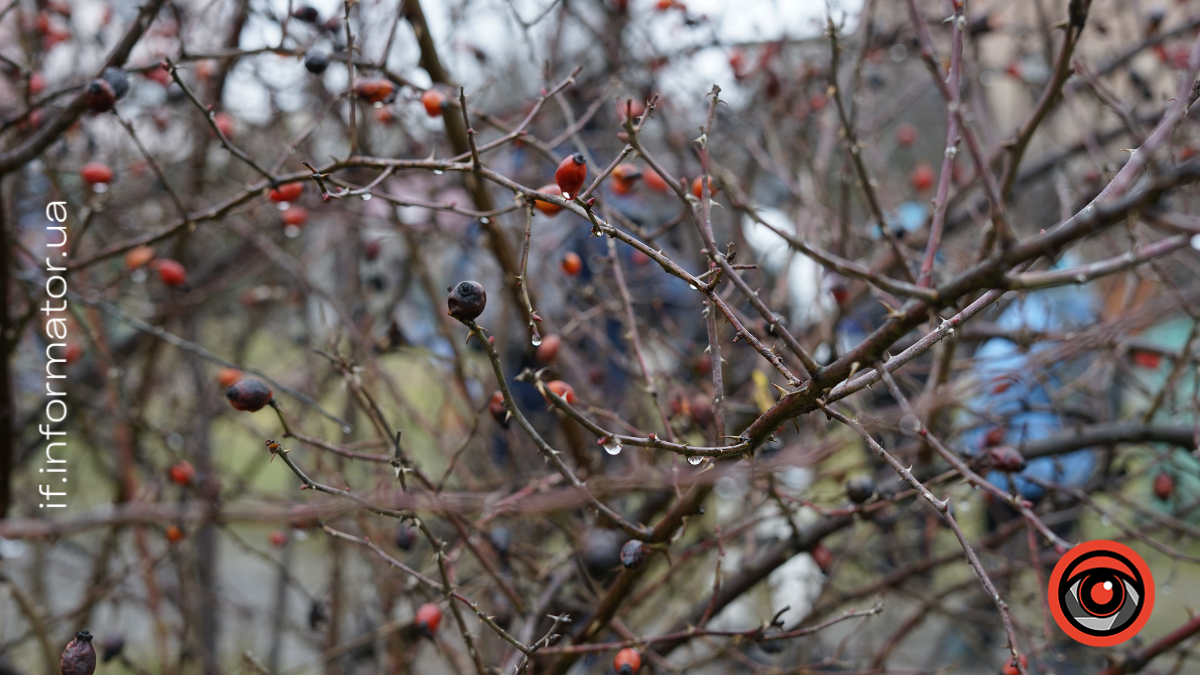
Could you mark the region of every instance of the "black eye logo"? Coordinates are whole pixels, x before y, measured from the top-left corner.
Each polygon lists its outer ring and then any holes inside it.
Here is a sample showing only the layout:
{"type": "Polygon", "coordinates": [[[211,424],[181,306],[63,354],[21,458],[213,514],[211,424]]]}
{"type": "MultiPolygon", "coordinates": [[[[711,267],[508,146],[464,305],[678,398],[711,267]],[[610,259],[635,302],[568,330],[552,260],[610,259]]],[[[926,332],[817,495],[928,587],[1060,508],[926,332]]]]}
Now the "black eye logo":
{"type": "Polygon", "coordinates": [[[1148,568],[1140,556],[1127,547],[1112,541],[1093,541],[1076,546],[1059,561],[1051,577],[1048,599],[1057,623],[1070,636],[1080,642],[1093,646],[1111,646],[1126,641],[1137,633],[1149,618],[1154,602],[1154,584],[1148,568]]]}

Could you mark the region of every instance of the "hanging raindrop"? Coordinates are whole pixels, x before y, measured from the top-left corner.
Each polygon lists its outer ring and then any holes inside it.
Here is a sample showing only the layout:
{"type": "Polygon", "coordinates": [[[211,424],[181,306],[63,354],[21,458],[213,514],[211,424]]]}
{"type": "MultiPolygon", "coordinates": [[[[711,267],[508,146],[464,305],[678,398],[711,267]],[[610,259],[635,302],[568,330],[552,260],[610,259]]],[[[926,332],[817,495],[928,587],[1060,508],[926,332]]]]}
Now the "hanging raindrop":
{"type": "Polygon", "coordinates": [[[536,347],[542,345],[542,338],[539,334],[535,333],[532,337],[531,341],[532,345],[536,347]]]}
{"type": "Polygon", "coordinates": [[[696,466],[702,463],[704,458],[700,456],[689,456],[687,459],[688,463],[693,466],[696,466]]]}
{"type": "Polygon", "coordinates": [[[434,169],[433,172],[436,175],[441,175],[445,172],[444,171],[440,169],[434,169]]]}
{"type": "Polygon", "coordinates": [[[371,200],[373,195],[369,192],[361,194],[361,199],[364,201],[369,201],[371,200]]]}
{"type": "Polygon", "coordinates": [[[612,436],[606,438],[602,444],[605,451],[610,455],[615,456],[620,454],[622,450],[622,443],[616,438],[612,436]]]}

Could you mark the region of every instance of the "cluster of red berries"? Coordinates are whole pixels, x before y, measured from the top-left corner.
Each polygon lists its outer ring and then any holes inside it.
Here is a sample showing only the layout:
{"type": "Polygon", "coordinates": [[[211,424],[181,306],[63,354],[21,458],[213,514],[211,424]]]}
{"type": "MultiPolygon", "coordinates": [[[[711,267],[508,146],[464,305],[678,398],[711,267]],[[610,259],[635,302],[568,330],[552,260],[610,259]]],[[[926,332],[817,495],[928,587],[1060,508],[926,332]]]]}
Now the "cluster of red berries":
{"type": "Polygon", "coordinates": [[[148,246],[139,246],[129,250],[124,257],[125,268],[130,272],[144,267],[148,267],[156,272],[163,283],[170,287],[176,288],[185,286],[187,281],[186,271],[182,264],[174,260],[166,258],[157,258],[154,249],[148,246]]]}

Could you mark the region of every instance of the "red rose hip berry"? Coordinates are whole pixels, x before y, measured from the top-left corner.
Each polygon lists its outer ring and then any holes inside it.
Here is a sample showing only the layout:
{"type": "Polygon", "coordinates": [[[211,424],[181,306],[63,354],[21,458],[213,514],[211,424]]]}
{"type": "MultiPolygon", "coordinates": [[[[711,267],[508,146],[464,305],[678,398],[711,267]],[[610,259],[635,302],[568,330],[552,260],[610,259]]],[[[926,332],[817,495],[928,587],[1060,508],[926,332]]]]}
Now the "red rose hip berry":
{"type": "Polygon", "coordinates": [[[308,221],[309,212],[305,207],[299,206],[291,206],[282,213],[282,220],[285,225],[300,228],[308,221]]]}
{"type": "Polygon", "coordinates": [[[158,274],[161,281],[168,286],[173,287],[178,287],[184,285],[187,279],[185,269],[181,263],[171,259],[162,259],[152,262],[151,266],[158,274]]]}
{"type": "Polygon", "coordinates": [[[924,192],[928,190],[933,186],[935,178],[934,172],[931,166],[925,162],[920,162],[914,169],[911,176],[911,182],[913,187],[919,192],[924,192]]]}
{"type": "Polygon", "coordinates": [[[561,264],[561,268],[568,276],[577,277],[581,272],[583,268],[583,262],[579,255],[572,251],[568,251],[563,257],[561,264]]]}
{"type": "MultiPolygon", "coordinates": [[[[534,201],[534,207],[543,214],[549,217],[554,217],[563,210],[564,206],[547,201],[538,199],[534,201]]],[[[557,185],[549,184],[538,189],[538,192],[549,195],[561,196],[561,192],[557,185]]]]}
{"type": "Polygon", "coordinates": [[[186,460],[174,465],[168,470],[169,477],[172,482],[184,487],[191,485],[195,476],[195,470],[192,464],[186,460]]]}
{"type": "Polygon", "coordinates": [[[153,260],[155,256],[155,250],[148,246],[138,246],[128,251],[124,257],[124,261],[127,271],[133,271],[145,265],[153,260]]]}
{"type": "Polygon", "coordinates": [[[269,196],[270,200],[277,203],[292,202],[299,198],[304,193],[304,184],[301,182],[293,182],[280,185],[269,192],[269,196]]]}
{"type": "Polygon", "coordinates": [[[428,637],[432,638],[440,623],[442,616],[442,610],[436,605],[432,603],[426,603],[419,607],[416,613],[415,620],[415,624],[422,633],[428,637]]]}
{"type": "Polygon", "coordinates": [[[544,337],[541,343],[536,350],[536,357],[538,362],[544,364],[552,362],[556,357],[561,346],[562,340],[558,335],[551,334],[544,337]]]}
{"type": "Polygon", "coordinates": [[[636,649],[630,648],[623,648],[616,655],[613,662],[613,667],[619,675],[632,675],[640,669],[641,665],[641,658],[640,654],[636,649]]]}
{"type": "Polygon", "coordinates": [[[354,89],[357,96],[373,104],[385,102],[386,100],[390,99],[395,91],[395,86],[391,81],[383,79],[370,79],[358,82],[354,89]]]}
{"type": "Polygon", "coordinates": [[[1153,490],[1156,496],[1161,500],[1166,500],[1170,498],[1174,491],[1175,487],[1175,482],[1171,475],[1165,472],[1159,472],[1156,476],[1153,482],[1153,490]]]}
{"type": "Polygon", "coordinates": [[[561,380],[555,380],[546,384],[546,388],[569,404],[575,403],[575,394],[572,386],[561,380]]]}
{"type": "Polygon", "coordinates": [[[80,175],[83,180],[90,185],[105,184],[112,182],[114,174],[113,170],[106,164],[99,162],[91,162],[83,166],[80,171],[80,175]]]}
{"type": "Polygon", "coordinates": [[[559,165],[555,173],[555,181],[561,193],[568,199],[574,198],[582,188],[587,174],[587,168],[586,161],[582,153],[577,152],[563,160],[559,165]]]}
{"type": "Polygon", "coordinates": [[[445,95],[434,89],[429,89],[422,94],[421,98],[421,102],[428,116],[434,118],[441,116],[446,99],[445,95]]]}

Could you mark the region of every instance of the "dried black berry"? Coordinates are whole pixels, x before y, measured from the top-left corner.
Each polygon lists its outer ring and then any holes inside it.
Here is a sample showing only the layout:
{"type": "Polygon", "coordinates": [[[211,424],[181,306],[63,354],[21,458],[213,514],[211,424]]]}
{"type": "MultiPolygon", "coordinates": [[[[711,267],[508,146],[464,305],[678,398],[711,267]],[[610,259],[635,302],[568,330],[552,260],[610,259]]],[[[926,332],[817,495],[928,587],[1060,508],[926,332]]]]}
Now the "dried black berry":
{"type": "Polygon", "coordinates": [[[512,537],[510,532],[507,528],[501,527],[495,527],[489,533],[489,541],[491,545],[500,556],[506,556],[510,549],[512,537]]]}
{"type": "Polygon", "coordinates": [[[486,293],[482,285],[474,281],[462,281],[451,290],[447,302],[449,314],[460,321],[472,321],[482,314],[486,306],[486,293]]]}
{"type": "Polygon", "coordinates": [[[327,620],[327,615],[323,603],[319,600],[314,599],[311,604],[308,619],[308,623],[311,629],[315,630],[323,623],[327,620]]]}
{"type": "Polygon", "coordinates": [[[309,6],[301,6],[293,12],[293,16],[299,20],[308,23],[316,23],[319,18],[319,14],[316,8],[309,6]]]}
{"type": "Polygon", "coordinates": [[[225,392],[226,397],[235,409],[242,411],[256,412],[272,401],[273,391],[263,382],[256,378],[248,378],[231,385],[225,392]]]}
{"type": "Polygon", "coordinates": [[[103,655],[102,656],[102,661],[107,662],[121,655],[125,644],[124,636],[120,634],[114,634],[105,639],[102,644],[103,655]]]}
{"type": "Polygon", "coordinates": [[[611,530],[597,529],[591,531],[587,536],[582,549],[582,560],[587,571],[593,578],[602,579],[615,569],[620,563],[621,536],[616,532],[611,530]]]}
{"type": "Polygon", "coordinates": [[[628,569],[634,569],[640,567],[645,561],[647,557],[648,547],[641,541],[634,539],[625,543],[620,552],[620,561],[623,566],[628,569]]]}
{"type": "Polygon", "coordinates": [[[857,504],[861,504],[869,500],[875,493],[875,485],[873,479],[865,475],[863,476],[857,476],[847,481],[845,488],[848,498],[857,504]]]}
{"type": "Polygon", "coordinates": [[[402,522],[397,528],[394,539],[395,544],[400,550],[409,551],[414,544],[416,539],[416,528],[402,522]]]}
{"type": "Polygon", "coordinates": [[[308,71],[315,74],[320,74],[326,71],[329,64],[328,58],[326,54],[319,50],[311,50],[308,54],[305,60],[305,66],[308,71]]]}
{"type": "Polygon", "coordinates": [[[130,87],[127,75],[124,71],[113,67],[108,67],[102,73],[100,77],[110,85],[116,98],[119,99],[123,98],[128,91],[130,87]]]}
{"type": "Polygon", "coordinates": [[[95,650],[92,644],[93,635],[86,629],[78,632],[75,637],[67,646],[62,655],[60,667],[60,675],[94,675],[97,661],[95,650]]]}

